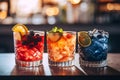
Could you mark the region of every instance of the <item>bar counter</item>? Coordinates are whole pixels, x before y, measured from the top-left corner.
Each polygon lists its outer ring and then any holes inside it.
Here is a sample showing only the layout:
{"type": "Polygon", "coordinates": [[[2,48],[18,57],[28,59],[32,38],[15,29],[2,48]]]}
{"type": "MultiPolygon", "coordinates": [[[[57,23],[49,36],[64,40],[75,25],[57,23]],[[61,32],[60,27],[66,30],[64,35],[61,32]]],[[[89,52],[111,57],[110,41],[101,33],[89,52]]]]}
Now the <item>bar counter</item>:
{"type": "Polygon", "coordinates": [[[108,60],[108,65],[106,67],[102,68],[88,68],[81,66],[80,67],[79,60],[79,55],[77,52],[75,55],[75,65],[70,67],[57,67],[49,66],[48,63],[48,54],[46,53],[43,54],[43,65],[38,66],[40,67],[24,68],[20,68],[16,67],[15,62],[15,54],[13,53],[1,53],[0,56],[0,75],[15,76],[22,75],[20,76],[28,75],[37,76],[35,75],[40,76],[81,76],[96,75],[120,75],[120,53],[108,53],[107,62],[108,60]]]}

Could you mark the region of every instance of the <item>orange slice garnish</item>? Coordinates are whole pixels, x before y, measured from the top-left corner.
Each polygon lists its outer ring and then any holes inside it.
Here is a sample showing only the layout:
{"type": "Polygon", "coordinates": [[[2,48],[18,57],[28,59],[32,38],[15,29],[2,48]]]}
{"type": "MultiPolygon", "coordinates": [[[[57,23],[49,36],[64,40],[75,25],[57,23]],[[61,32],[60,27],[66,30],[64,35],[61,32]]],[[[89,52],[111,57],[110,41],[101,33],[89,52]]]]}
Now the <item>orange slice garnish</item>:
{"type": "Polygon", "coordinates": [[[28,29],[25,25],[21,24],[15,24],[17,25],[13,26],[12,31],[17,32],[18,32],[23,36],[27,34],[28,34],[28,29]]]}
{"type": "Polygon", "coordinates": [[[56,42],[56,41],[60,40],[60,39],[62,35],[61,33],[57,32],[56,33],[52,32],[50,33],[48,33],[48,37],[52,42],[56,42]]]}
{"type": "Polygon", "coordinates": [[[79,33],[78,31],[78,43],[83,47],[88,47],[91,43],[91,38],[89,37],[88,32],[84,31],[80,31],[79,33]]]}

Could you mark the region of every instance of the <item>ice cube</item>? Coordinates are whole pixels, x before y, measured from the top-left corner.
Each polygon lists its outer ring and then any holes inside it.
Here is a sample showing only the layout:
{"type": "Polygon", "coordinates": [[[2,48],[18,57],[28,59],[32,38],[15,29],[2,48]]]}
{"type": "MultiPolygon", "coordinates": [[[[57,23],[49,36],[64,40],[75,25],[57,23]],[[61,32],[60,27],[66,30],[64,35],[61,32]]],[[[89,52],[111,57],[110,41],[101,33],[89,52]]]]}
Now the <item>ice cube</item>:
{"type": "Polygon", "coordinates": [[[104,43],[108,43],[108,38],[104,37],[100,35],[99,35],[96,37],[91,38],[103,44],[104,43]]]}
{"type": "Polygon", "coordinates": [[[107,51],[108,49],[108,45],[104,43],[102,48],[103,48],[104,51],[107,51]]]}
{"type": "Polygon", "coordinates": [[[107,37],[108,38],[109,37],[109,33],[104,31],[104,30],[93,29],[93,31],[89,31],[89,35],[91,36],[98,37],[98,36],[102,38],[103,37],[107,37]]]}
{"type": "Polygon", "coordinates": [[[98,29],[93,29],[92,31],[88,31],[89,36],[93,36],[96,37],[98,32],[98,29]]]}
{"type": "Polygon", "coordinates": [[[98,29],[93,29],[92,33],[95,34],[93,33],[98,33],[98,29]]]}
{"type": "Polygon", "coordinates": [[[99,33],[94,33],[93,36],[96,37],[99,35],[102,35],[99,33]]]}
{"type": "Polygon", "coordinates": [[[93,36],[93,32],[92,31],[88,31],[89,36],[93,36]]]}
{"type": "Polygon", "coordinates": [[[99,39],[104,37],[101,35],[97,35],[98,40],[99,39]]]}
{"type": "Polygon", "coordinates": [[[103,44],[98,41],[95,41],[95,43],[96,47],[101,48],[103,47],[103,44]]]}
{"type": "Polygon", "coordinates": [[[100,38],[99,41],[103,43],[108,43],[108,38],[104,37],[102,38],[100,38]]]}
{"type": "Polygon", "coordinates": [[[99,30],[98,32],[104,37],[108,37],[107,38],[109,37],[109,33],[103,30],[99,30]]]}
{"type": "Polygon", "coordinates": [[[103,34],[102,35],[107,38],[109,38],[109,33],[107,32],[103,32],[103,34]]]}

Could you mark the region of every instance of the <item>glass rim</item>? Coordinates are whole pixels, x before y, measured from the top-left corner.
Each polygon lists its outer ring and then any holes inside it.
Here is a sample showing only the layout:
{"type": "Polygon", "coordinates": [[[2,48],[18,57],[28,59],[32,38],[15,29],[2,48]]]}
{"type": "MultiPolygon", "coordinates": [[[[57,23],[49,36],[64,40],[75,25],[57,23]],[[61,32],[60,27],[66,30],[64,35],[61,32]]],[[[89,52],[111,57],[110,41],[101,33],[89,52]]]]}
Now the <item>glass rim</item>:
{"type": "Polygon", "coordinates": [[[33,30],[29,30],[28,32],[32,31],[36,32],[45,33],[45,31],[33,30]]]}
{"type": "MultiPolygon", "coordinates": [[[[65,32],[77,33],[76,31],[62,31],[65,32]]],[[[46,31],[46,33],[49,33],[49,31],[46,31]]],[[[52,32],[51,31],[51,33],[52,33],[52,32]]],[[[53,31],[53,33],[54,33],[54,32],[53,31]]]]}
{"type": "MultiPolygon", "coordinates": [[[[37,32],[45,33],[45,31],[33,30],[28,30],[30,31],[26,31],[28,32],[32,31],[37,32]]],[[[18,33],[14,31],[13,31],[13,33],[18,33]]]]}

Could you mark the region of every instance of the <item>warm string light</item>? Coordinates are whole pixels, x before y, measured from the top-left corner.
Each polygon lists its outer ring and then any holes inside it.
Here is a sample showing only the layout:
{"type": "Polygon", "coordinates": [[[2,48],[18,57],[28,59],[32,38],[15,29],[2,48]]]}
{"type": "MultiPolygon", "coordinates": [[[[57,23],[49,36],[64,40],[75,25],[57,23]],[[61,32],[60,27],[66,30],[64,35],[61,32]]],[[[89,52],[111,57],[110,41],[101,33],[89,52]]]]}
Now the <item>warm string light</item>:
{"type": "Polygon", "coordinates": [[[106,6],[108,10],[120,10],[120,4],[114,3],[115,4],[110,3],[109,2],[106,6]]]}
{"type": "Polygon", "coordinates": [[[80,3],[81,0],[67,0],[69,1],[73,4],[77,4],[80,3]]]}
{"type": "Polygon", "coordinates": [[[7,9],[8,5],[7,2],[1,2],[0,5],[0,11],[1,9],[0,14],[0,19],[5,19],[7,17],[7,13],[8,7],[7,9]]]}
{"type": "Polygon", "coordinates": [[[46,14],[49,16],[54,16],[59,14],[59,10],[58,7],[48,7],[46,10],[46,14]]]}
{"type": "Polygon", "coordinates": [[[5,19],[7,16],[7,12],[5,11],[1,11],[0,14],[0,19],[5,19]]]}

